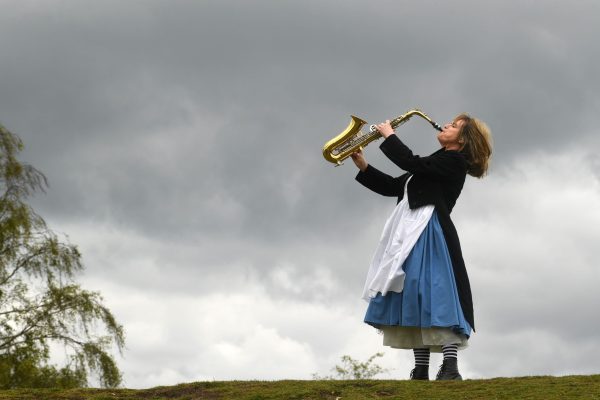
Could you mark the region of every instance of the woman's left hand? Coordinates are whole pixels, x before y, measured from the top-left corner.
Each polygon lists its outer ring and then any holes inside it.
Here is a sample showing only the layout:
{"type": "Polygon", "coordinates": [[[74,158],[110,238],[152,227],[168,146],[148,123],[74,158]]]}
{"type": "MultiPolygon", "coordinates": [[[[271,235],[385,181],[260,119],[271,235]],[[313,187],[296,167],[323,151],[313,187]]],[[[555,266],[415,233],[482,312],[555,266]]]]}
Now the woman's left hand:
{"type": "Polygon", "coordinates": [[[379,131],[384,138],[386,138],[392,134],[394,133],[394,131],[391,126],[390,121],[391,120],[386,120],[386,122],[379,124],[376,125],[377,130],[379,131]]]}

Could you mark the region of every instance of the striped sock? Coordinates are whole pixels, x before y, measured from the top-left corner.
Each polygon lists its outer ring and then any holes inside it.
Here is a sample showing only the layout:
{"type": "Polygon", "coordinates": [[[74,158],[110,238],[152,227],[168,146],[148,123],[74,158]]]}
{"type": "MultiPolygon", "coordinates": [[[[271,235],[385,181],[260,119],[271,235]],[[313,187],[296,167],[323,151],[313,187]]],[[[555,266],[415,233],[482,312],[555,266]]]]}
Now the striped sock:
{"type": "Polygon", "coordinates": [[[420,348],[418,349],[413,349],[414,354],[415,358],[415,366],[429,366],[430,354],[430,349],[428,348],[420,348]]]}
{"type": "Polygon", "coordinates": [[[451,345],[446,345],[442,346],[442,348],[443,356],[444,360],[450,358],[457,359],[457,355],[458,345],[454,344],[449,344],[451,345]]]}

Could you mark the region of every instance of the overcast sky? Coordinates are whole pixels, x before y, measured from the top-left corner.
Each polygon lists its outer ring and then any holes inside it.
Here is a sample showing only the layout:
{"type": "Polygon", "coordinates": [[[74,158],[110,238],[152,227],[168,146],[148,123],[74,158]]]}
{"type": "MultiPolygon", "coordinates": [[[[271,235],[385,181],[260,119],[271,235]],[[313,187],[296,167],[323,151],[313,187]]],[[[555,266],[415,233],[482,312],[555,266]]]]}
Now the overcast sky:
{"type": "MultiPolygon", "coordinates": [[[[374,124],[418,106],[440,124],[465,110],[489,123],[495,145],[490,175],[482,180],[469,177],[452,215],[459,232],[473,291],[477,331],[458,361],[464,378],[551,374],[555,375],[600,373],[599,265],[600,211],[600,169],[598,116],[600,112],[600,3],[596,1],[400,1],[56,0],[0,0],[0,122],[26,142],[22,158],[44,172],[51,183],[46,195],[36,196],[33,205],[55,231],[64,233],[82,250],[86,271],[78,280],[89,290],[98,290],[127,331],[127,349],[119,360],[126,386],[136,388],[203,380],[256,379],[310,379],[313,372],[326,376],[345,353],[362,361],[378,351],[386,352],[379,364],[392,370],[381,378],[406,379],[413,364],[412,353],[382,347],[382,336],[362,322],[367,305],[360,297],[370,259],[396,199],[376,196],[355,182],[356,167],[350,161],[336,169],[321,157],[322,144],[344,130],[352,113],[374,124]]],[[[433,128],[416,117],[397,131],[415,153],[426,155],[438,149],[433,128]]],[[[394,176],[402,172],[382,156],[376,141],[365,149],[367,160],[394,176]]],[[[441,359],[432,356],[432,376],[441,359]]]]}

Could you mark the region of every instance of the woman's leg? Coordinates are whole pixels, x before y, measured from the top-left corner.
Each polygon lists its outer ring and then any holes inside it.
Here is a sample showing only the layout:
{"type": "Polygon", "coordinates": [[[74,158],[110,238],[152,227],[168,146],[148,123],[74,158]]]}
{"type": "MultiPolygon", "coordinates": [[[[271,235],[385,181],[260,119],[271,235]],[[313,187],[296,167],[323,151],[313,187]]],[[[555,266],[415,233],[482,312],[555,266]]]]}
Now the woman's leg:
{"type": "Polygon", "coordinates": [[[442,347],[442,350],[444,358],[443,363],[437,375],[436,380],[462,380],[462,376],[460,374],[458,370],[457,361],[457,354],[458,346],[453,344],[454,345],[446,345],[442,347]]]}
{"type": "Polygon", "coordinates": [[[411,380],[429,380],[428,370],[429,368],[430,352],[429,348],[418,348],[413,350],[415,358],[415,368],[411,372],[411,380]]]}

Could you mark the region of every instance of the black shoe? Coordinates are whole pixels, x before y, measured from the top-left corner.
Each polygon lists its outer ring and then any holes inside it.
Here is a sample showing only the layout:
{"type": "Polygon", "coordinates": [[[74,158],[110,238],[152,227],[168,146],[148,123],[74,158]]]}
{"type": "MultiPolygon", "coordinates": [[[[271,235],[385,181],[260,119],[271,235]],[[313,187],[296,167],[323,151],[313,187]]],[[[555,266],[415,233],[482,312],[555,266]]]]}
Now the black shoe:
{"type": "Polygon", "coordinates": [[[462,376],[460,374],[458,370],[457,363],[457,359],[451,358],[446,358],[443,362],[437,375],[436,380],[462,380],[462,376]]]}
{"type": "Polygon", "coordinates": [[[410,378],[412,380],[429,380],[429,376],[428,373],[429,367],[427,366],[418,365],[411,371],[410,378]]]}

